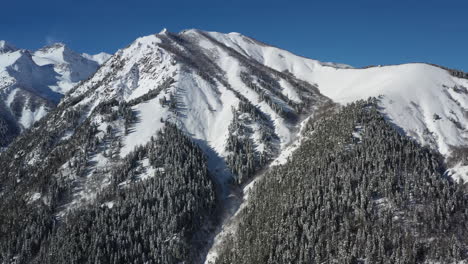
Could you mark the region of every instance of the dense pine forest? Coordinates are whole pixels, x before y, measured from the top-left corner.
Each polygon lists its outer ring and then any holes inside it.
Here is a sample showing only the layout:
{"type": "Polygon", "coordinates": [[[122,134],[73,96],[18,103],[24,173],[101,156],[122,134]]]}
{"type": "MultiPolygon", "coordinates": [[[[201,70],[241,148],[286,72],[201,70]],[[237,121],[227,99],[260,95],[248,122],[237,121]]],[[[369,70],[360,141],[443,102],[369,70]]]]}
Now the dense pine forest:
{"type": "Polygon", "coordinates": [[[248,204],[239,216],[237,232],[226,240],[221,253],[216,263],[412,263],[436,262],[445,263],[467,259],[468,231],[468,199],[464,183],[458,184],[443,176],[444,169],[441,157],[397,132],[379,112],[375,99],[350,104],[333,114],[329,113],[309,121],[306,130],[306,137],[301,145],[285,165],[272,168],[256,185],[249,197],[248,204]]]}
{"type": "Polygon", "coordinates": [[[167,123],[163,130],[156,135],[146,146],[138,148],[127,157],[114,171],[111,184],[100,192],[93,203],[72,210],[63,218],[56,215],[63,198],[69,190],[66,185],[61,184],[50,201],[39,200],[31,201],[24,200],[24,193],[20,190],[7,192],[3,198],[8,199],[12,203],[1,203],[0,228],[0,263],[170,263],[191,262],[199,257],[199,251],[204,245],[210,223],[215,220],[216,200],[215,187],[207,168],[203,152],[174,125],[167,123]],[[151,165],[157,169],[149,179],[139,179],[139,163],[148,158],[151,165]]]}

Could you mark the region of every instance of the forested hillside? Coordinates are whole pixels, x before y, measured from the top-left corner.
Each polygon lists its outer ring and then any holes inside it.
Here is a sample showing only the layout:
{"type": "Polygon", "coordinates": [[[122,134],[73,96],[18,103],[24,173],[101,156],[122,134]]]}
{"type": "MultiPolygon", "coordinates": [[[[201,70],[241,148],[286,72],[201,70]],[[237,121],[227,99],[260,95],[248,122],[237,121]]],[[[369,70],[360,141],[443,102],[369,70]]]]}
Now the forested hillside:
{"type": "MultiPolygon", "coordinates": [[[[215,221],[216,198],[214,186],[206,165],[204,154],[191,140],[177,129],[175,125],[167,123],[163,130],[156,135],[146,146],[141,147],[130,153],[122,164],[115,168],[110,185],[97,194],[97,198],[91,203],[70,211],[65,217],[56,216],[61,204],[73,187],[64,178],[62,182],[53,181],[53,186],[38,186],[42,188],[51,188],[55,190],[47,199],[26,199],[27,195],[21,188],[4,192],[2,196],[0,223],[0,263],[170,263],[191,262],[199,258],[200,250],[205,244],[210,225],[215,221]],[[147,161],[154,170],[147,178],[142,178],[141,163],[147,161]]],[[[26,179],[32,183],[41,184],[32,179],[26,179]]]]}
{"type": "Polygon", "coordinates": [[[257,183],[249,197],[247,207],[240,213],[237,231],[227,239],[216,263],[422,263],[431,261],[445,263],[467,259],[468,228],[468,201],[463,183],[456,183],[442,175],[444,168],[439,155],[399,134],[383,117],[378,111],[375,99],[367,101],[359,101],[342,108],[337,112],[309,122],[304,141],[286,164],[273,168],[257,183]]]}

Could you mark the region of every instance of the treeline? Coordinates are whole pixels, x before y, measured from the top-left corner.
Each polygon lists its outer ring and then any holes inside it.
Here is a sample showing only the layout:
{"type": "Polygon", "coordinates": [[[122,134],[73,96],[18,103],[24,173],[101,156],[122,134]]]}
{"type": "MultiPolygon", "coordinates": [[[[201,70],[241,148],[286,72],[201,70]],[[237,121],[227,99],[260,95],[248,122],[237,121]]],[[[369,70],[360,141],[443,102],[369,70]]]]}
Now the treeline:
{"type": "Polygon", "coordinates": [[[430,64],[430,65],[438,67],[448,71],[452,76],[460,78],[468,79],[468,73],[465,72],[461,70],[455,69],[450,68],[435,64],[430,64]]]}

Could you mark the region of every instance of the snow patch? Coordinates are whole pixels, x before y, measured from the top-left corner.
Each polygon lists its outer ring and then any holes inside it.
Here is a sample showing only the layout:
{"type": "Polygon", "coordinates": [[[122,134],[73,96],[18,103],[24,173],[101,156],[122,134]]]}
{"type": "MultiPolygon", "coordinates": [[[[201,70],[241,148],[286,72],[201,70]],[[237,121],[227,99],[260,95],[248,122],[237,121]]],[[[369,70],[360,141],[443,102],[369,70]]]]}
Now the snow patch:
{"type": "Polygon", "coordinates": [[[467,182],[468,180],[468,165],[457,164],[457,165],[447,171],[446,173],[454,179],[458,181],[463,180],[463,182],[467,182]]]}

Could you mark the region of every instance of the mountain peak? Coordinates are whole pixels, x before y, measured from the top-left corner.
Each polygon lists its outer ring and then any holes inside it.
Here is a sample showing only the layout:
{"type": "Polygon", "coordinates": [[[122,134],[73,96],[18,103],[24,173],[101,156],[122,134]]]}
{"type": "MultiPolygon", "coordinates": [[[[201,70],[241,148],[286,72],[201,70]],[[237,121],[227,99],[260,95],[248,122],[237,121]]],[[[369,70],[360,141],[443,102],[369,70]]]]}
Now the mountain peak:
{"type": "Polygon", "coordinates": [[[16,47],[4,40],[0,40],[0,53],[4,53],[11,52],[18,50],[16,47]]]}
{"type": "Polygon", "coordinates": [[[163,28],[159,33],[159,34],[164,35],[168,33],[168,32],[167,28],[163,28]]]}
{"type": "Polygon", "coordinates": [[[48,46],[53,47],[59,48],[66,47],[66,44],[62,42],[56,42],[58,43],[54,43],[48,46]]]}
{"type": "Polygon", "coordinates": [[[69,52],[71,51],[66,44],[61,42],[56,42],[58,43],[52,43],[54,44],[47,45],[39,49],[38,52],[46,53],[50,53],[56,51],[60,49],[63,49],[64,53],[65,51],[69,52]]]}

